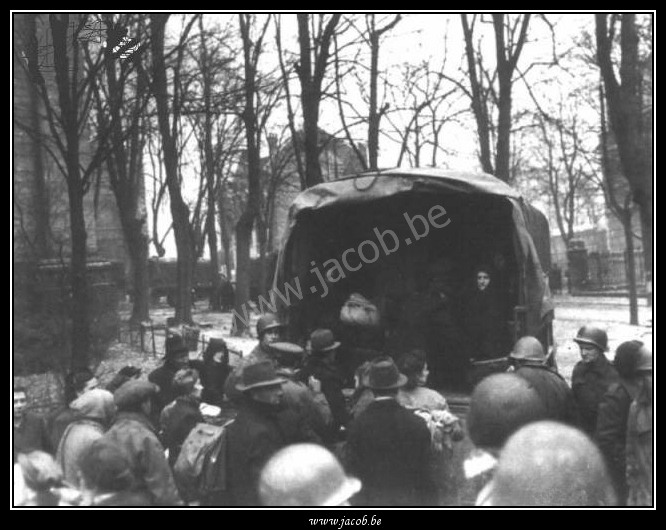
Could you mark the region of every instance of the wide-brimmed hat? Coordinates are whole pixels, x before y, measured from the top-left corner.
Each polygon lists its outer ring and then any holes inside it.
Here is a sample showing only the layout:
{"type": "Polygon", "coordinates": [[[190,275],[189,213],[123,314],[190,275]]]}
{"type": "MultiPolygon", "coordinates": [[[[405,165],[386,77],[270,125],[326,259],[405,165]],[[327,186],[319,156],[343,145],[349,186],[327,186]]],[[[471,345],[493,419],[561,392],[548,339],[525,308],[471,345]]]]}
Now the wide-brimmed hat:
{"type": "Polygon", "coordinates": [[[180,335],[174,335],[167,337],[165,347],[165,359],[169,359],[187,353],[189,354],[189,349],[185,343],[180,335]]]}
{"type": "Polygon", "coordinates": [[[400,388],[405,385],[407,381],[407,377],[399,371],[393,359],[386,357],[371,362],[367,372],[366,385],[373,390],[387,390],[400,388]]]}
{"type": "Polygon", "coordinates": [[[277,375],[275,369],[273,362],[269,361],[263,361],[253,364],[251,364],[243,368],[240,381],[236,385],[236,389],[243,392],[256,388],[280,385],[287,381],[277,375]]]}
{"type": "Polygon", "coordinates": [[[327,329],[318,329],[313,331],[310,337],[310,340],[312,353],[328,352],[336,349],[340,347],[341,343],[335,340],[334,336],[331,330],[327,329]]]}
{"type": "Polygon", "coordinates": [[[302,358],[305,350],[297,344],[286,342],[275,342],[267,345],[267,349],[279,359],[293,360],[302,358]]]}

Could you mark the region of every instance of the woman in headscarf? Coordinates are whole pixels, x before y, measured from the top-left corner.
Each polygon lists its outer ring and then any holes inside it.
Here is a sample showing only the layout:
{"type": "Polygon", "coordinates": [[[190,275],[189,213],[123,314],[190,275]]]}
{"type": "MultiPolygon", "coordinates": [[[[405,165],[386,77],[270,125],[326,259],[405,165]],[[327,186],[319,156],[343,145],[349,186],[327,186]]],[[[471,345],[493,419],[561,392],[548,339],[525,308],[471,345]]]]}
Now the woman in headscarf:
{"type": "Polygon", "coordinates": [[[508,352],[502,351],[505,345],[504,328],[501,301],[494,285],[492,272],[488,266],[483,265],[476,268],[474,278],[475,285],[469,293],[462,301],[462,325],[466,333],[471,359],[486,360],[501,357],[508,352]]]}
{"type": "Polygon", "coordinates": [[[80,418],[69,425],[63,435],[56,453],[56,461],[62,468],[64,481],[78,488],[80,481],[80,465],[82,457],[95,440],[100,439],[115,417],[116,409],[112,394],[106,390],[100,389],[94,389],[82,395],[71,403],[70,407],[77,412],[80,418]]]}

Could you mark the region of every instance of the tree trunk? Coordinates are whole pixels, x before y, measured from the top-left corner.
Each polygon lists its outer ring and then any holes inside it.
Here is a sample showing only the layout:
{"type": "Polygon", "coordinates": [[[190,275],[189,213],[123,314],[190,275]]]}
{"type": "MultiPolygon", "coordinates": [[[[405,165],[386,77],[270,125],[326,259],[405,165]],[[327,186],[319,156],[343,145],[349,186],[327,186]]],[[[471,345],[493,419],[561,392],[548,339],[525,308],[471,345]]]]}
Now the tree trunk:
{"type": "Polygon", "coordinates": [[[170,199],[170,206],[177,252],[177,295],[175,317],[176,322],[192,323],[192,286],[194,257],[194,236],[189,217],[189,209],[181,194],[178,163],[178,150],[175,139],[172,133],[169,117],[171,113],[169,109],[165,60],[164,59],[164,34],[165,26],[168,15],[151,15],[153,60],[153,88],[157,106],[158,122],[163,145],[164,164],[170,199]]]}
{"type": "Polygon", "coordinates": [[[89,305],[87,271],[87,235],[85,223],[83,200],[84,193],[79,179],[75,181],[75,176],[79,175],[78,158],[77,156],[73,164],[71,159],[68,164],[69,176],[73,179],[69,182],[68,191],[70,224],[72,240],[72,249],[70,269],[71,293],[72,340],[71,363],[71,370],[88,368],[90,348],[90,323],[89,318],[90,310],[89,305]],[[79,185],[74,184],[79,181],[79,185]]]}
{"type": "Polygon", "coordinates": [[[632,215],[631,208],[628,207],[623,213],[621,220],[622,222],[626,245],[626,268],[629,291],[630,313],[630,325],[639,325],[638,316],[638,304],[636,274],[636,267],[634,253],[634,238],[632,230],[632,215]]]}
{"type": "Polygon", "coordinates": [[[495,172],[494,176],[505,182],[509,182],[510,172],[510,157],[511,153],[510,148],[511,122],[512,101],[511,88],[511,72],[500,72],[498,73],[499,81],[498,127],[497,142],[497,146],[495,158],[495,172]]]}
{"type": "Polygon", "coordinates": [[[371,59],[370,70],[370,99],[368,123],[368,148],[369,170],[377,170],[378,166],[378,156],[379,130],[380,116],[378,110],[377,84],[378,70],[379,46],[379,35],[374,31],[370,36],[371,59]]]}
{"type": "Polygon", "coordinates": [[[252,233],[254,222],[254,216],[246,211],[241,216],[236,226],[236,278],[235,301],[234,307],[236,312],[234,316],[234,334],[241,335],[247,328],[247,323],[237,317],[250,313],[250,308],[246,305],[250,298],[250,246],[252,233]]]}

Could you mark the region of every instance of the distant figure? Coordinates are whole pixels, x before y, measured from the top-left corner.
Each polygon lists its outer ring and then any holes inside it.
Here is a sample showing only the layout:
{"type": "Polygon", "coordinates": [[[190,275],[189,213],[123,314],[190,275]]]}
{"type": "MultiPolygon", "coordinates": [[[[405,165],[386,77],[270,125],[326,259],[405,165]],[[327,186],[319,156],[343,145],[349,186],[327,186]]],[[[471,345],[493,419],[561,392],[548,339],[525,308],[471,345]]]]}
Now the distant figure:
{"type": "Polygon", "coordinates": [[[361,482],[357,479],[346,475],[344,469],[332,453],[319,445],[309,444],[295,444],[282,449],[273,455],[261,472],[259,483],[259,495],[262,505],[267,506],[299,507],[312,506],[349,506],[349,498],[361,490],[361,482]]]}
{"type": "Polygon", "coordinates": [[[180,335],[173,335],[166,338],[165,351],[166,349],[163,365],[151,372],[148,376],[148,380],[156,385],[159,389],[158,393],[154,396],[154,400],[151,418],[155,425],[159,425],[159,417],[163,408],[174,400],[176,396],[173,391],[172,384],[174,376],[178,370],[187,368],[189,364],[189,350],[180,335]]]}
{"type": "Polygon", "coordinates": [[[61,439],[56,455],[56,461],[63,471],[65,481],[75,487],[79,487],[81,461],[83,456],[95,440],[99,439],[110,426],[116,414],[116,408],[113,397],[109,391],[98,388],[83,394],[71,403],[71,408],[79,413],[79,418],[68,425],[61,439]]]}
{"type": "Polygon", "coordinates": [[[562,376],[547,365],[547,357],[540,341],[534,337],[526,336],[518,340],[509,356],[516,374],[526,379],[535,388],[547,410],[547,418],[553,420],[577,426],[578,418],[573,392],[562,376]]]}
{"type": "Polygon", "coordinates": [[[619,380],[617,372],[606,357],[605,353],[608,349],[608,339],[605,331],[597,327],[587,325],[580,328],[574,341],[579,345],[580,349],[581,360],[575,365],[572,375],[572,388],[580,418],[580,426],[586,434],[593,438],[596,430],[597,418],[599,405],[604,395],[611,385],[619,380]]]}
{"type": "Polygon", "coordinates": [[[601,455],[590,439],[577,429],[556,422],[542,421],[525,426],[510,437],[502,451],[490,489],[487,506],[539,506],[543,507],[554,506],[612,506],[616,504],[614,493],[601,455]]]}
{"type": "Polygon", "coordinates": [[[165,451],[156,434],[150,418],[153,400],[158,390],[156,385],[147,381],[133,380],[124,384],[115,392],[114,397],[118,412],[115,422],[103,438],[109,443],[114,444],[122,450],[130,463],[130,467],[137,480],[137,490],[148,496],[152,505],[159,506],[177,506],[182,504],[173,476],[165,455],[165,451]]]}
{"type": "Polygon", "coordinates": [[[169,452],[168,461],[173,468],[180,453],[182,445],[192,429],[199,423],[205,422],[199,407],[201,402],[202,388],[198,374],[195,369],[188,368],[177,371],[171,386],[176,397],[172,402],[165,406],[160,415],[160,426],[163,444],[169,452]]]}
{"type": "Polygon", "coordinates": [[[27,410],[27,390],[23,387],[15,387],[13,390],[13,462],[17,462],[19,454],[35,451],[50,451],[51,444],[47,430],[47,426],[44,418],[27,410]]]}
{"type": "Polygon", "coordinates": [[[234,307],[235,298],[235,294],[234,287],[231,281],[229,281],[225,274],[221,274],[220,297],[220,304],[223,312],[231,311],[234,307]]]}
{"type": "Polygon", "coordinates": [[[152,506],[150,498],[145,491],[136,490],[137,480],[131,468],[131,464],[125,453],[117,446],[106,439],[98,439],[88,448],[81,461],[81,480],[83,495],[82,506],[120,507],[143,506],[152,506]]]}
{"type": "Polygon", "coordinates": [[[604,455],[609,471],[614,483],[620,505],[626,505],[628,496],[627,475],[627,429],[631,406],[633,401],[638,398],[642,388],[652,385],[645,380],[651,379],[652,363],[652,353],[639,341],[634,340],[623,343],[617,348],[614,361],[615,366],[619,375],[619,382],[611,384],[600,403],[598,414],[595,438],[599,447],[604,455]]]}
{"type": "Polygon", "coordinates": [[[505,320],[502,311],[502,303],[491,276],[490,268],[485,266],[476,267],[474,279],[475,283],[474,288],[465,295],[462,301],[462,308],[461,323],[465,331],[471,357],[476,360],[486,360],[501,357],[506,354],[504,350],[506,339],[504,331],[505,320]]]}
{"type": "Polygon", "coordinates": [[[354,506],[427,506],[436,504],[435,487],[431,479],[429,464],[431,439],[429,430],[423,420],[400,405],[397,400],[398,391],[406,382],[406,377],[400,373],[390,356],[373,361],[369,370],[367,385],[374,393],[375,399],[359,417],[351,421],[348,432],[347,449],[350,471],[362,481],[364,487],[353,500],[354,506]]]}
{"type": "Polygon", "coordinates": [[[488,500],[489,485],[501,450],[509,437],[520,428],[529,423],[546,419],[547,415],[546,409],[535,388],[525,379],[515,374],[503,373],[486,377],[476,386],[472,394],[467,419],[467,429],[469,437],[477,449],[464,464],[467,477],[478,494],[476,504],[482,506],[487,504],[488,500]]]}

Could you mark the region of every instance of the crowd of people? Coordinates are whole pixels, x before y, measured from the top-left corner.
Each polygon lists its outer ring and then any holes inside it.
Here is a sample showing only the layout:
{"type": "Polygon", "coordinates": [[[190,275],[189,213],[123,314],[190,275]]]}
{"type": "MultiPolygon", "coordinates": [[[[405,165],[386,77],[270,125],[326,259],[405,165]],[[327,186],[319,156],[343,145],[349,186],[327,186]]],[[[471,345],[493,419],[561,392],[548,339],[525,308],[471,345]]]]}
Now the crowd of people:
{"type": "MultiPolygon", "coordinates": [[[[258,346],[233,369],[224,340],[211,339],[202,360],[192,361],[183,339],[175,334],[167,339],[164,364],[144,378],[140,370],[126,366],[104,390],[90,371],[77,372],[68,379],[67,406],[43,417],[28,411],[26,388],[14,388],[14,503],[18,506],[418,506],[445,506],[461,488],[473,494],[470,504],[481,506],[650,506],[652,502],[652,353],[639,341],[624,342],[617,349],[612,363],[606,356],[609,341],[603,329],[584,325],[575,338],[582,358],[574,368],[571,387],[551,364],[542,344],[535,337],[523,337],[511,348],[509,372],[487,376],[475,386],[465,418],[453,414],[444,395],[429,386],[428,355],[418,348],[389,356],[380,352],[355,368],[355,389],[349,391],[337,357],[341,344],[330,329],[314,329],[305,347],[285,341],[285,327],[277,315],[265,314],[257,321],[258,346]],[[464,463],[464,481],[455,475],[454,447],[467,439],[475,446],[464,463]],[[234,408],[234,420],[222,424],[203,412],[203,406],[234,408]]],[[[488,349],[490,332],[479,336],[479,348],[488,349]]]]}

